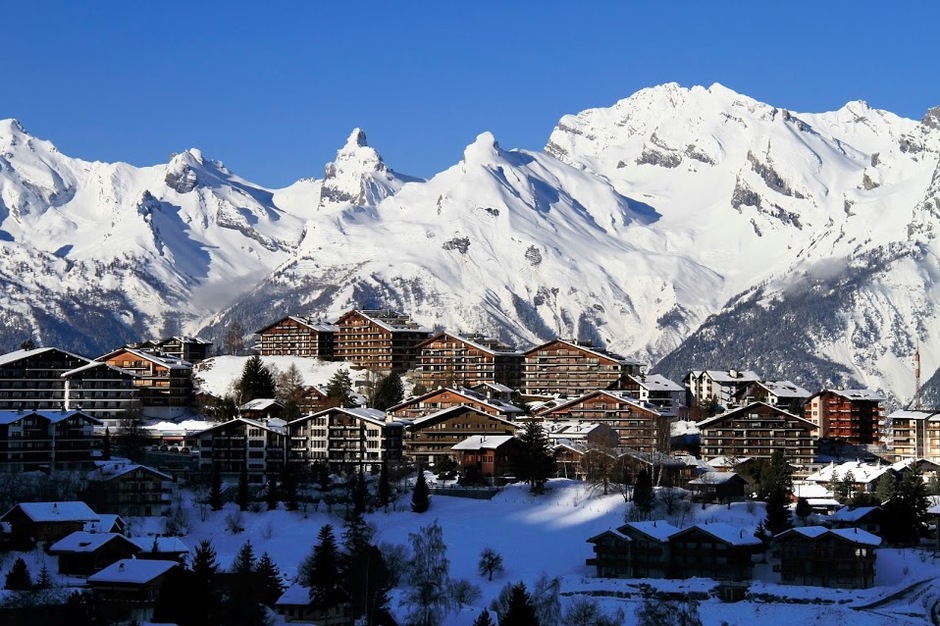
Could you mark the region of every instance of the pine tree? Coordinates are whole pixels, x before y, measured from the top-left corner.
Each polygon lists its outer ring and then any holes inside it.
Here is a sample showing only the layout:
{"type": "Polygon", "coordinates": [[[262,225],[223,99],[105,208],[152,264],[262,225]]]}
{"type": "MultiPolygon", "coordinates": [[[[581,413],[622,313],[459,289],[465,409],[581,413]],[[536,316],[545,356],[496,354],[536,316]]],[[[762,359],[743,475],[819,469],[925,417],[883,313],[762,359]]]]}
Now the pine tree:
{"type": "Polygon", "coordinates": [[[210,485],[210,493],[209,497],[210,501],[210,506],[213,511],[220,511],[223,505],[221,471],[219,466],[217,463],[213,463],[211,468],[210,485]]]}
{"type": "Polygon", "coordinates": [[[499,622],[499,626],[541,626],[524,583],[521,582],[513,586],[506,612],[500,616],[499,622]]]}
{"type": "Polygon", "coordinates": [[[310,598],[314,607],[324,611],[336,606],[344,599],[345,595],[339,584],[340,576],[340,560],[332,525],[327,524],[320,528],[318,535],[318,542],[314,547],[312,552],[301,564],[298,569],[298,582],[310,589],[310,598]]]}
{"type": "Polygon", "coordinates": [[[547,481],[556,471],[556,467],[546,432],[540,423],[534,420],[528,420],[525,425],[519,438],[521,444],[519,456],[515,465],[515,469],[517,476],[529,485],[531,493],[542,494],[547,481]]]}
{"type": "Polygon", "coordinates": [[[234,574],[248,574],[254,572],[256,564],[256,559],[253,547],[249,539],[242,546],[237,553],[231,565],[230,572],[234,574]]]}
{"type": "Polygon", "coordinates": [[[41,590],[53,588],[53,579],[49,570],[45,564],[43,564],[38,577],[34,585],[34,589],[41,590]]]}
{"type": "Polygon", "coordinates": [[[18,557],[9,571],[6,576],[5,585],[5,589],[16,591],[27,591],[31,589],[33,585],[27,565],[23,558],[18,557]]]}
{"type": "Polygon", "coordinates": [[[266,501],[268,510],[273,510],[277,508],[279,500],[279,496],[276,477],[273,474],[269,477],[266,492],[266,501]]]}
{"type": "Polygon", "coordinates": [[[896,479],[891,471],[886,471],[877,482],[875,492],[877,499],[883,504],[889,501],[896,494],[896,479]]]}
{"type": "Polygon", "coordinates": [[[423,469],[419,468],[416,483],[412,495],[412,510],[417,513],[424,513],[429,509],[430,503],[430,492],[425,478],[423,469]]]}
{"type": "Polygon", "coordinates": [[[489,612],[484,608],[480,614],[473,623],[472,626],[496,626],[491,617],[489,612]]]}
{"type": "Polygon", "coordinates": [[[790,514],[788,494],[781,485],[776,485],[771,490],[767,497],[766,504],[766,517],[764,521],[764,525],[766,529],[771,535],[775,536],[788,529],[792,526],[791,518],[790,514]]]}
{"type": "Polygon", "coordinates": [[[390,374],[382,378],[377,385],[372,400],[372,407],[383,411],[401,402],[404,396],[404,388],[400,374],[396,371],[392,371],[390,374]]]}
{"type": "Polygon", "coordinates": [[[106,427],[103,440],[102,441],[102,460],[111,460],[111,437],[109,427],[106,427]]]}
{"type": "Polygon", "coordinates": [[[249,489],[249,482],[247,468],[247,462],[242,462],[239,473],[237,497],[237,503],[241,511],[246,511],[249,507],[250,494],[249,489]]]}
{"type": "Polygon", "coordinates": [[[191,624],[211,624],[216,623],[220,620],[221,602],[217,574],[219,566],[217,560],[217,554],[209,539],[200,541],[196,548],[193,557],[191,584],[191,597],[199,600],[185,605],[188,609],[187,614],[192,616],[191,624]]]}
{"type": "Polygon", "coordinates": [[[282,469],[281,476],[281,495],[288,511],[296,511],[299,507],[299,499],[297,482],[294,467],[290,464],[285,464],[282,469]]]}
{"type": "Polygon", "coordinates": [[[804,523],[808,517],[812,512],[812,508],[808,501],[805,497],[799,497],[797,501],[795,512],[797,517],[804,523]]]}
{"type": "Polygon", "coordinates": [[[263,605],[274,608],[276,602],[281,595],[285,587],[281,574],[277,566],[265,551],[258,561],[255,571],[255,576],[260,589],[260,598],[263,605]]]}
{"type": "Polygon", "coordinates": [[[264,364],[259,355],[252,355],[245,363],[241,376],[235,385],[236,394],[239,402],[243,404],[252,400],[260,398],[274,398],[276,391],[276,382],[271,372],[264,364]]]}
{"type": "Polygon", "coordinates": [[[240,548],[231,566],[228,593],[225,604],[226,623],[235,626],[259,626],[265,622],[265,611],[261,602],[262,590],[258,583],[256,572],[257,564],[253,546],[249,540],[240,548]]]}
{"type": "Polygon", "coordinates": [[[335,372],[333,376],[329,379],[327,386],[327,396],[335,406],[345,407],[350,405],[353,387],[351,378],[348,369],[342,368],[335,372]]]}
{"type": "Polygon", "coordinates": [[[883,528],[885,539],[893,544],[905,546],[916,545],[927,528],[929,501],[926,491],[926,485],[919,470],[913,469],[905,473],[897,486],[897,493],[884,505],[883,528]]]}
{"type": "Polygon", "coordinates": [[[645,468],[638,473],[633,490],[633,503],[635,508],[642,513],[644,517],[648,518],[652,510],[655,497],[652,481],[650,476],[645,468]]]}
{"type": "Polygon", "coordinates": [[[362,468],[360,467],[353,480],[351,499],[351,515],[360,517],[365,513],[368,505],[369,497],[367,486],[362,468]]]}

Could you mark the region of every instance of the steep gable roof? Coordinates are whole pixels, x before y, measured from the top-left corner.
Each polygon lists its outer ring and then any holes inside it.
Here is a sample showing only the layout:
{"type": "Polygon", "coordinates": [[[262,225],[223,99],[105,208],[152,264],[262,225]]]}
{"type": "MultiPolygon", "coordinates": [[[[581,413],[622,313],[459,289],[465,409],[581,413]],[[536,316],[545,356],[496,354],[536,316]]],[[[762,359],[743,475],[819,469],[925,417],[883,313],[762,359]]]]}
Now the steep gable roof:
{"type": "Polygon", "coordinates": [[[508,426],[516,427],[518,424],[499,416],[490,414],[469,405],[459,405],[451,407],[445,408],[429,414],[416,418],[411,421],[409,428],[420,427],[426,426],[427,424],[448,419],[453,414],[459,414],[471,412],[502,423],[508,426]]]}
{"type": "Polygon", "coordinates": [[[697,423],[698,428],[706,428],[723,421],[729,418],[747,414],[753,411],[756,407],[761,406],[769,408],[774,412],[782,414],[797,421],[799,423],[810,429],[818,429],[817,425],[806,419],[791,413],[779,407],[758,401],[760,402],[754,402],[746,406],[731,410],[706,419],[697,423]]]}
{"type": "Polygon", "coordinates": [[[5,521],[17,508],[32,521],[37,523],[58,522],[77,522],[98,521],[99,517],[86,503],[79,501],[65,501],[63,502],[40,502],[20,503],[16,505],[0,518],[0,521],[5,521]]]}
{"type": "Polygon", "coordinates": [[[487,450],[495,450],[517,438],[511,435],[472,435],[459,443],[452,446],[451,450],[464,451],[487,450]]]}
{"type": "Polygon", "coordinates": [[[570,349],[574,349],[587,355],[591,355],[604,360],[624,365],[645,365],[645,363],[635,359],[631,359],[595,346],[581,344],[568,340],[557,338],[536,346],[524,352],[527,358],[531,355],[537,354],[538,351],[555,344],[563,344],[570,349]]]}
{"type": "Polygon", "coordinates": [[[544,415],[549,415],[555,412],[564,410],[597,396],[605,396],[618,403],[626,404],[645,411],[660,414],[660,407],[646,402],[641,401],[629,393],[613,390],[592,390],[578,397],[563,402],[539,414],[544,415]]]}
{"type": "Polygon", "coordinates": [[[134,552],[139,552],[139,547],[131,540],[118,533],[94,533],[82,531],[76,531],[61,539],[48,548],[49,553],[55,555],[61,553],[87,553],[94,552],[104,545],[112,541],[123,543],[134,552]]]}
{"type": "Polygon", "coordinates": [[[523,413],[522,409],[509,403],[496,399],[487,397],[470,389],[461,387],[443,387],[428,392],[420,396],[414,398],[410,398],[386,410],[390,413],[404,409],[410,406],[418,405],[439,394],[449,392],[462,397],[470,401],[479,403],[505,413],[523,413]]]}
{"type": "Polygon", "coordinates": [[[338,329],[337,325],[301,316],[286,316],[254,332],[253,334],[262,334],[270,329],[279,325],[288,320],[293,321],[314,331],[326,333],[335,333],[338,329]]]}
{"type": "Polygon", "coordinates": [[[134,584],[139,585],[149,583],[178,565],[175,561],[163,560],[135,559],[121,559],[87,578],[89,583],[103,583],[134,584]]]}

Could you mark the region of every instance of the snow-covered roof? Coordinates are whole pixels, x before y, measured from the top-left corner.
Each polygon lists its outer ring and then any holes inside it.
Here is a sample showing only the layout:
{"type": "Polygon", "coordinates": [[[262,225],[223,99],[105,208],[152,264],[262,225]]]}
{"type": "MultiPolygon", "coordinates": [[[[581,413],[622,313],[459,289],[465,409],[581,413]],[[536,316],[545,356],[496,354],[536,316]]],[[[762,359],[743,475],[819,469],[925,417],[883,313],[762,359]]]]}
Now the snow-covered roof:
{"type": "Polygon", "coordinates": [[[386,309],[376,310],[371,310],[357,309],[349,313],[355,313],[357,312],[385,330],[392,332],[419,332],[431,334],[431,330],[421,326],[412,320],[408,316],[398,312],[386,309]]]}
{"type": "Polygon", "coordinates": [[[826,485],[815,482],[799,481],[793,481],[793,495],[798,498],[801,497],[809,499],[807,500],[818,499],[833,499],[833,494],[827,489],[826,485]]]}
{"type": "Polygon", "coordinates": [[[831,521],[852,522],[857,522],[867,515],[882,508],[875,506],[868,506],[856,507],[846,506],[831,514],[828,519],[831,521]]]}
{"type": "Polygon", "coordinates": [[[165,560],[135,559],[121,559],[87,578],[89,583],[111,583],[144,584],[150,582],[178,565],[175,561],[165,560]]]}
{"type": "Polygon", "coordinates": [[[663,520],[655,520],[651,521],[640,521],[628,522],[620,527],[621,531],[625,527],[629,527],[653,539],[664,542],[669,540],[670,537],[680,531],[679,528],[663,520]]]}
{"type": "Polygon", "coordinates": [[[488,388],[493,390],[499,393],[507,394],[513,392],[513,389],[503,384],[491,381],[486,381],[475,384],[471,389],[476,392],[480,388],[488,388]]]}
{"type": "Polygon", "coordinates": [[[122,529],[126,528],[126,521],[117,514],[98,514],[99,519],[94,521],[89,521],[84,524],[84,531],[92,533],[101,532],[111,532],[111,529],[117,527],[122,529]]]}
{"type": "Polygon", "coordinates": [[[371,408],[359,407],[350,408],[344,407],[332,407],[320,411],[316,413],[304,416],[291,421],[289,424],[293,425],[315,417],[325,415],[331,412],[336,412],[343,413],[362,420],[377,425],[403,425],[399,422],[388,422],[386,413],[380,410],[371,408]]]}
{"type": "Polygon", "coordinates": [[[262,411],[277,406],[283,409],[283,403],[274,398],[259,398],[248,401],[238,407],[238,411],[262,411]]]}
{"type": "Polygon", "coordinates": [[[831,529],[821,526],[806,526],[789,529],[776,536],[779,539],[787,537],[796,534],[812,539],[816,539],[825,535],[833,535],[854,543],[877,546],[883,542],[881,538],[864,530],[856,528],[831,529]]]}
{"type": "MultiPolygon", "coordinates": [[[[740,526],[733,526],[724,522],[713,522],[709,523],[698,523],[691,527],[699,529],[712,536],[731,545],[741,546],[758,545],[762,543],[761,540],[755,537],[740,526]]],[[[680,532],[686,532],[690,529],[688,529],[680,532]]]]}
{"type": "Polygon", "coordinates": [[[447,332],[440,332],[417,345],[420,350],[422,347],[435,341],[442,337],[446,336],[479,350],[494,355],[513,355],[522,356],[524,353],[511,348],[508,346],[494,347],[481,342],[487,339],[482,337],[479,340],[463,335],[447,332]]]}
{"type": "Polygon", "coordinates": [[[153,552],[154,544],[155,540],[157,548],[156,552],[161,553],[188,553],[191,549],[178,537],[154,536],[156,537],[135,537],[131,539],[133,543],[142,549],[142,555],[146,555],[147,552],[153,552]]]}
{"type": "Polygon", "coordinates": [[[696,423],[700,429],[705,428],[729,418],[730,417],[751,412],[757,405],[768,407],[777,412],[782,413],[797,420],[797,422],[803,424],[810,429],[816,429],[819,427],[812,422],[802,417],[796,415],[778,406],[771,405],[764,402],[754,402],[746,406],[724,412],[696,423]]]}
{"type": "Polygon", "coordinates": [[[490,398],[472,389],[464,387],[443,387],[431,391],[420,396],[407,399],[400,403],[388,409],[389,412],[394,412],[408,407],[413,405],[417,405],[434,396],[443,392],[447,392],[458,395],[493,408],[503,413],[524,413],[523,409],[509,403],[496,398],[490,398]]]}
{"type": "Polygon", "coordinates": [[[662,413],[662,408],[656,405],[638,399],[628,391],[612,390],[593,390],[575,398],[562,401],[550,409],[540,412],[545,414],[571,406],[573,406],[595,395],[604,395],[609,397],[616,401],[625,403],[634,407],[640,408],[651,412],[662,413]]]}
{"type": "Polygon", "coordinates": [[[721,472],[714,471],[710,472],[707,472],[698,478],[689,481],[689,485],[716,485],[725,483],[733,479],[734,477],[743,478],[735,472],[721,472]]]}
{"type": "Polygon", "coordinates": [[[728,383],[757,382],[762,378],[756,372],[748,370],[704,370],[699,372],[692,372],[698,376],[706,376],[716,383],[728,383]]]}
{"type": "Polygon", "coordinates": [[[884,397],[876,391],[865,388],[863,389],[823,389],[812,397],[825,393],[832,393],[843,397],[850,400],[867,401],[875,401],[880,402],[884,401],[884,397]]]}
{"type": "Polygon", "coordinates": [[[562,343],[572,348],[597,356],[606,360],[617,362],[621,364],[638,365],[645,365],[645,362],[635,359],[628,358],[598,346],[588,345],[565,339],[557,338],[531,348],[524,353],[527,355],[534,354],[548,346],[557,343],[562,343]]]}
{"type": "Polygon", "coordinates": [[[438,410],[411,420],[412,425],[417,426],[440,419],[451,413],[459,413],[469,411],[483,415],[487,417],[515,427],[515,423],[502,417],[486,413],[470,405],[458,405],[438,410]]]}
{"type": "Polygon", "coordinates": [[[21,349],[0,355],[0,365],[4,365],[37,355],[52,351],[56,351],[69,356],[86,362],[90,360],[86,357],[53,347],[42,347],[28,350],[21,349]]]}
{"type": "Polygon", "coordinates": [[[65,378],[97,368],[104,368],[112,370],[124,376],[130,377],[134,376],[130,372],[113,366],[104,362],[92,361],[84,365],[62,373],[60,377],[65,378]]]}
{"type": "Polygon", "coordinates": [[[52,424],[56,424],[74,416],[79,416],[94,424],[103,424],[100,420],[77,410],[52,411],[50,410],[5,410],[0,412],[0,424],[7,425],[12,424],[26,417],[35,415],[44,418],[52,424]]]}
{"type": "Polygon", "coordinates": [[[77,522],[98,521],[99,517],[86,503],[79,501],[66,501],[62,502],[42,502],[20,503],[15,506],[0,519],[5,519],[14,510],[18,508],[33,522],[77,522]]]}
{"type": "Polygon", "coordinates": [[[472,435],[454,446],[450,449],[461,451],[467,451],[497,449],[515,438],[511,435],[472,435]]]}
{"type": "Polygon", "coordinates": [[[61,539],[49,547],[49,552],[53,554],[61,552],[68,552],[72,553],[81,552],[93,552],[105,544],[113,540],[130,543],[130,541],[122,535],[118,533],[94,533],[82,531],[76,531],[61,539]]]}
{"type": "Polygon", "coordinates": [[[134,471],[140,469],[147,473],[160,477],[168,481],[173,481],[172,477],[151,467],[137,464],[121,462],[104,464],[93,470],[86,475],[86,479],[90,481],[107,481],[124,475],[134,471]]]}
{"type": "Polygon", "coordinates": [[[282,606],[306,606],[310,604],[310,588],[299,584],[293,584],[287,588],[277,600],[275,605],[282,606]]]}
{"type": "Polygon", "coordinates": [[[839,464],[831,463],[810,475],[805,479],[813,482],[828,483],[834,480],[843,480],[850,471],[854,482],[860,484],[867,484],[879,479],[882,475],[891,470],[891,465],[875,465],[859,461],[850,461],[839,464]]]}
{"type": "Polygon", "coordinates": [[[149,361],[170,369],[192,369],[192,364],[182,359],[162,354],[158,355],[153,353],[128,347],[124,347],[112,351],[95,359],[98,361],[105,361],[123,352],[126,352],[143,360],[149,361]]]}
{"type": "Polygon", "coordinates": [[[172,435],[176,434],[183,435],[201,432],[218,425],[217,422],[202,420],[188,419],[178,423],[163,421],[143,426],[144,430],[149,430],[157,432],[163,435],[172,435]]]}
{"type": "Polygon", "coordinates": [[[717,469],[731,468],[736,465],[740,465],[748,462],[752,460],[752,457],[747,456],[743,457],[733,457],[722,455],[713,458],[707,461],[707,464],[717,469]]]}
{"type": "Polygon", "coordinates": [[[659,374],[649,374],[644,376],[631,376],[640,386],[646,388],[651,391],[682,392],[686,389],[683,386],[659,374]]]}
{"type": "Polygon", "coordinates": [[[592,543],[596,541],[602,537],[606,535],[612,535],[617,538],[628,542],[632,542],[634,540],[632,538],[624,534],[618,529],[608,529],[586,540],[587,543],[592,543]]]}
{"type": "Polygon", "coordinates": [[[935,417],[940,415],[937,411],[931,410],[907,409],[898,409],[886,416],[890,420],[898,420],[902,419],[907,420],[924,420],[935,417]]]}
{"type": "Polygon", "coordinates": [[[756,383],[768,390],[767,391],[780,398],[803,399],[809,398],[812,394],[807,390],[787,380],[781,381],[763,381],[756,383]]]}
{"type": "Polygon", "coordinates": [[[338,327],[334,324],[329,323],[301,316],[287,316],[276,321],[254,332],[254,334],[260,334],[275,326],[276,326],[287,320],[292,320],[317,332],[334,333],[338,331],[338,327]]]}

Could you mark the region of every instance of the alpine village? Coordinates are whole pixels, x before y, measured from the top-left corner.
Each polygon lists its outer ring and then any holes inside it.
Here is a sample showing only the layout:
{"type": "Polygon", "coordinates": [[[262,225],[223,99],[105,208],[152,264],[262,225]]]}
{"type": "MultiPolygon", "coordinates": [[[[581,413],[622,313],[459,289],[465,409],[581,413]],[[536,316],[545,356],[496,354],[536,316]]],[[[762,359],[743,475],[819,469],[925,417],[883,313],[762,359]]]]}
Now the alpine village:
{"type": "MultiPolygon", "coordinates": [[[[27,343],[0,358],[0,543],[6,590],[0,617],[2,624],[220,623],[391,624],[495,624],[486,607],[458,620],[481,596],[476,582],[449,578],[436,510],[444,501],[478,506],[514,494],[530,508],[565,489],[614,502],[619,522],[596,534],[576,536],[559,554],[575,554],[583,580],[622,579],[650,612],[671,606],[673,624],[697,611],[693,598],[732,603],[753,598],[757,577],[780,588],[819,587],[843,593],[873,588],[884,549],[931,556],[939,548],[940,412],[914,407],[887,409],[885,399],[870,389],[808,389],[730,364],[723,370],[690,370],[681,382],[648,372],[648,365],[591,345],[559,337],[540,345],[515,348],[476,334],[425,329],[400,311],[355,309],[330,322],[292,314],[251,333],[233,324],[220,347],[195,337],[177,336],[118,347],[94,358],[27,343]],[[281,530],[264,518],[278,513],[301,519],[328,514],[335,521],[309,527],[307,543],[293,542],[290,564],[256,546],[281,530]],[[424,516],[420,533],[409,533],[410,546],[379,543],[376,533],[399,524],[396,515],[424,516]],[[225,393],[213,392],[204,383],[227,360],[238,365],[225,393]],[[300,373],[306,363],[329,373],[313,384],[300,373]],[[747,513],[757,527],[734,523],[719,511],[747,513]],[[239,547],[226,557],[219,546],[234,539],[239,547]],[[246,532],[249,518],[262,533],[246,532]]],[[[541,589],[508,580],[493,608],[500,617],[529,604],[548,614],[542,624],[619,624],[625,618],[585,599],[560,616],[557,579],[548,572],[541,589]],[[595,612],[579,622],[574,610],[595,612]]],[[[512,564],[500,550],[472,545],[482,583],[498,578],[512,564]]],[[[445,513],[461,519],[469,536],[499,535],[503,528],[470,507],[445,513]]]]}

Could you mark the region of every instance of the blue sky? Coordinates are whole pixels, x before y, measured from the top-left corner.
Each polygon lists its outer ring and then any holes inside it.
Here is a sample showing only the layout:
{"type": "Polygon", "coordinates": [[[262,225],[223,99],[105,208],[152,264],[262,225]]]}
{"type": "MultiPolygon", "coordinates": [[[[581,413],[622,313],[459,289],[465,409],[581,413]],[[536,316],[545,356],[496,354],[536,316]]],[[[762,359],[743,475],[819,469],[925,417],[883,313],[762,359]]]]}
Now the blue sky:
{"type": "Polygon", "coordinates": [[[559,117],[591,107],[608,106],[644,87],[674,81],[686,86],[718,82],[760,100],[796,111],[831,111],[856,98],[915,120],[940,102],[940,67],[935,52],[940,3],[810,2],[454,2],[93,2],[83,3],[31,1],[0,8],[4,75],[0,101],[0,118],[15,117],[35,136],[52,140],[64,154],[86,159],[148,165],[166,162],[170,154],[195,146],[239,175],[260,184],[278,188],[306,176],[318,177],[354,127],[362,127],[391,168],[426,178],[458,162],[465,147],[482,131],[491,130],[505,148],[541,149],[559,117]]]}

